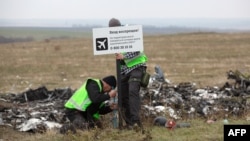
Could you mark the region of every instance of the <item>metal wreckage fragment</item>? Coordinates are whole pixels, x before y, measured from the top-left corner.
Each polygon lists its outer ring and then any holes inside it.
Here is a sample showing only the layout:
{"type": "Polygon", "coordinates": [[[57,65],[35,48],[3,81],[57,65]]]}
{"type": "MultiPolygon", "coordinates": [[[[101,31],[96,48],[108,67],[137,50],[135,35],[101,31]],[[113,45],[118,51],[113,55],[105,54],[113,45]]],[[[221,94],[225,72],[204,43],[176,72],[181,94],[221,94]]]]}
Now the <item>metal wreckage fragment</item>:
{"type": "MultiPolygon", "coordinates": [[[[155,74],[150,77],[149,87],[141,89],[140,94],[142,101],[142,111],[141,113],[142,119],[154,118],[158,116],[166,117],[178,120],[194,118],[208,118],[215,117],[220,118],[219,116],[224,117],[225,115],[230,116],[246,116],[246,113],[249,113],[250,105],[250,76],[244,75],[239,70],[227,72],[228,78],[236,81],[232,84],[226,82],[222,88],[215,87],[200,88],[196,88],[194,83],[188,82],[184,82],[177,85],[171,84],[169,80],[165,78],[162,70],[159,66],[155,66],[155,74]]],[[[69,88],[63,88],[50,91],[44,85],[36,89],[31,89],[19,94],[4,94],[0,95],[0,125],[10,126],[19,131],[27,131],[37,133],[37,132],[42,133],[49,129],[57,129],[68,127],[62,125],[67,125],[72,128],[68,122],[68,120],[64,118],[64,104],[75,91],[69,88]]],[[[250,117],[245,117],[249,119],[250,121],[250,117]]]]}
{"type": "Polygon", "coordinates": [[[8,94],[0,96],[0,101],[2,101],[0,105],[0,115],[2,122],[0,125],[5,125],[10,126],[17,130],[22,131],[27,131],[43,133],[48,129],[56,128],[60,128],[62,126],[63,122],[64,108],[64,104],[70,97],[74,91],[69,88],[60,89],[56,89],[52,91],[46,90],[48,89],[44,86],[35,89],[31,89],[27,91],[20,94],[8,94]]]}

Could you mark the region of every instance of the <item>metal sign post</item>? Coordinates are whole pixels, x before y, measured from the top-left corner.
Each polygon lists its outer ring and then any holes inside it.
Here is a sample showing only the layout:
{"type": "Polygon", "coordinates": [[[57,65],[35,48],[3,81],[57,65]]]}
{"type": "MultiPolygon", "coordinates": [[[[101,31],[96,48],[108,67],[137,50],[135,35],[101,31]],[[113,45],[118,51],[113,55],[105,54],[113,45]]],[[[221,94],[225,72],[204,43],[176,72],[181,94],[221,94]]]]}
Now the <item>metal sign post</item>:
{"type": "MultiPolygon", "coordinates": [[[[93,45],[94,55],[112,54],[125,52],[142,51],[143,51],[143,37],[142,26],[140,25],[136,25],[132,26],[121,26],[117,27],[99,28],[95,28],[91,31],[93,31],[93,45]]],[[[123,123],[121,107],[122,109],[122,102],[121,83],[121,79],[120,60],[116,60],[117,80],[118,86],[117,84],[118,96],[118,109],[119,127],[121,130],[123,123]]],[[[113,126],[116,127],[117,123],[113,123],[113,126]]],[[[113,121],[117,122],[117,119],[113,119],[113,121]]],[[[114,114],[116,114],[117,111],[114,111],[114,114]]]]}
{"type": "Polygon", "coordinates": [[[121,129],[123,125],[122,112],[122,100],[121,85],[121,77],[120,73],[121,75],[120,71],[121,73],[120,64],[120,60],[116,60],[116,66],[117,80],[118,86],[117,84],[118,96],[118,119],[119,123],[118,125],[120,129],[121,129]]]}

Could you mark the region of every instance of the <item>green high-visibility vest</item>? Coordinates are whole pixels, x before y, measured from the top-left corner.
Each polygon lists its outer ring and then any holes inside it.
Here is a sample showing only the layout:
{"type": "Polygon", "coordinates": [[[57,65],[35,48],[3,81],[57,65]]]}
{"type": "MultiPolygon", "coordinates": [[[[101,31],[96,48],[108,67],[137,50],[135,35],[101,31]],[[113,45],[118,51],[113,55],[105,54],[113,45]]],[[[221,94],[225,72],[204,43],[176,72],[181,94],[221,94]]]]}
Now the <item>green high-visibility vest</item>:
{"type": "MultiPolygon", "coordinates": [[[[144,53],[140,52],[140,54],[134,58],[128,59],[124,59],[124,61],[127,67],[131,67],[138,64],[143,63],[145,63],[148,59],[146,55],[144,53]]],[[[124,52],[123,54],[125,54],[124,52]]]]}
{"type": "MultiPolygon", "coordinates": [[[[68,108],[69,109],[76,109],[82,111],[86,111],[87,108],[92,102],[89,97],[88,92],[86,88],[86,85],[88,81],[89,80],[92,78],[90,78],[81,86],[83,87],[79,87],[81,88],[77,90],[65,104],[64,107],[68,108]]],[[[101,81],[97,79],[92,79],[92,80],[96,81],[99,87],[99,90],[101,93],[102,89],[101,81]]],[[[99,119],[100,116],[98,112],[93,115],[93,116],[95,119],[99,119]]],[[[99,106],[101,107],[105,104],[103,103],[99,106]]]]}

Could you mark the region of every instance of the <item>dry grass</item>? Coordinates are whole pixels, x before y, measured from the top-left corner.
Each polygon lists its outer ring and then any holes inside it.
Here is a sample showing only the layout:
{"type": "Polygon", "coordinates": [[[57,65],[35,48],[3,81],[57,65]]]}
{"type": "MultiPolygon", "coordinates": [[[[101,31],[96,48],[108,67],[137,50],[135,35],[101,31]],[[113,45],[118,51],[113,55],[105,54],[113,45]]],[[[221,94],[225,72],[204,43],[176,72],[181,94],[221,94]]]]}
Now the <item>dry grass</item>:
{"type": "MultiPolygon", "coordinates": [[[[35,134],[24,132],[20,132],[14,131],[9,128],[0,126],[0,139],[3,139],[5,141],[35,141],[33,140],[40,141],[52,141],[50,140],[57,141],[94,141],[98,140],[103,141],[130,141],[128,140],[135,141],[176,141],[214,141],[223,140],[223,122],[220,120],[212,124],[207,124],[204,120],[196,119],[197,120],[185,121],[191,124],[191,128],[179,128],[172,130],[162,127],[158,127],[146,126],[146,130],[145,134],[140,134],[142,133],[129,130],[122,130],[110,128],[106,128],[102,130],[98,129],[94,129],[89,131],[84,131],[78,130],[76,134],[68,133],[70,134],[63,135],[54,130],[50,130],[43,134],[38,134],[40,133],[35,134]]],[[[242,124],[246,125],[249,124],[249,121],[241,120],[233,118],[235,119],[229,119],[229,124],[242,124]]]]}
{"type": "Polygon", "coordinates": [[[209,86],[214,85],[222,85],[226,80],[226,72],[231,69],[233,70],[238,69],[244,71],[250,71],[250,58],[248,54],[250,46],[250,34],[225,34],[206,33],[202,34],[191,34],[173,35],[163,36],[152,38],[146,38],[146,53],[149,52],[150,63],[149,64],[149,68],[153,68],[156,63],[162,66],[167,76],[172,82],[177,83],[184,81],[191,81],[197,83],[199,87],[209,86]],[[150,50],[154,48],[157,50],[150,50]]]}
{"type": "MultiPolygon", "coordinates": [[[[106,75],[112,74],[116,74],[115,60],[114,55],[107,55],[93,56],[92,38],[82,38],[80,39],[52,40],[49,42],[43,41],[18,43],[0,44],[0,73],[0,93],[20,93],[30,88],[36,88],[43,85],[50,89],[69,87],[73,89],[77,89],[87,77],[96,77],[100,78],[106,75]]],[[[183,34],[152,36],[144,36],[144,49],[149,58],[148,67],[149,72],[153,75],[155,65],[159,65],[163,70],[167,79],[176,84],[183,82],[193,82],[197,84],[197,87],[214,86],[221,86],[227,81],[226,74],[227,71],[237,69],[243,72],[250,72],[250,33],[219,34],[215,33],[195,33],[191,34],[183,34]]],[[[172,132],[167,131],[165,128],[149,127],[150,135],[139,135],[133,132],[121,132],[114,129],[106,129],[101,132],[97,130],[90,132],[81,132],[80,134],[64,136],[52,131],[45,134],[32,135],[25,133],[14,133],[10,128],[1,127],[0,139],[21,140],[95,140],[95,134],[100,133],[99,140],[145,140],[151,136],[153,140],[181,140],[193,141],[194,140],[222,140],[223,134],[223,127],[221,123],[210,125],[205,124],[204,121],[195,120],[197,121],[190,121],[192,124],[192,128],[179,129],[172,132]]],[[[234,122],[241,123],[246,121],[238,121],[234,119],[234,122]]]]}
{"type": "MultiPolygon", "coordinates": [[[[109,74],[116,74],[115,60],[113,55],[107,55],[93,56],[92,38],[84,38],[80,39],[58,40],[35,42],[18,43],[4,44],[0,44],[1,53],[0,60],[1,60],[0,69],[1,73],[0,92],[20,92],[26,90],[26,88],[35,88],[41,85],[44,85],[51,89],[61,87],[71,87],[74,89],[78,88],[87,77],[102,77],[109,74]]],[[[214,85],[223,85],[226,80],[226,71],[238,69],[244,72],[250,72],[250,58],[249,54],[250,42],[250,33],[227,34],[205,33],[195,33],[193,34],[183,34],[156,36],[144,36],[144,49],[149,58],[148,67],[149,72],[153,75],[155,65],[159,65],[163,70],[167,79],[174,83],[184,82],[185,81],[197,83],[198,87],[202,87],[214,85]]]]}

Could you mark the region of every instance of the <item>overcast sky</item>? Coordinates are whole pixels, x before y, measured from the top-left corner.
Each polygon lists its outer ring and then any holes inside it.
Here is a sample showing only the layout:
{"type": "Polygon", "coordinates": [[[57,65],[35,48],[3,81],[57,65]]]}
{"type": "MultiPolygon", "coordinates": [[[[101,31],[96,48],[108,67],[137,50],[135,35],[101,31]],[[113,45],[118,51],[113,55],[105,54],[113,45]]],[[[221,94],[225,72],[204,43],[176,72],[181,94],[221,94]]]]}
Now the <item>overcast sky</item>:
{"type": "Polygon", "coordinates": [[[111,17],[115,17],[120,19],[139,18],[246,18],[250,19],[250,0],[0,0],[0,19],[68,19],[110,19],[111,17]]]}

